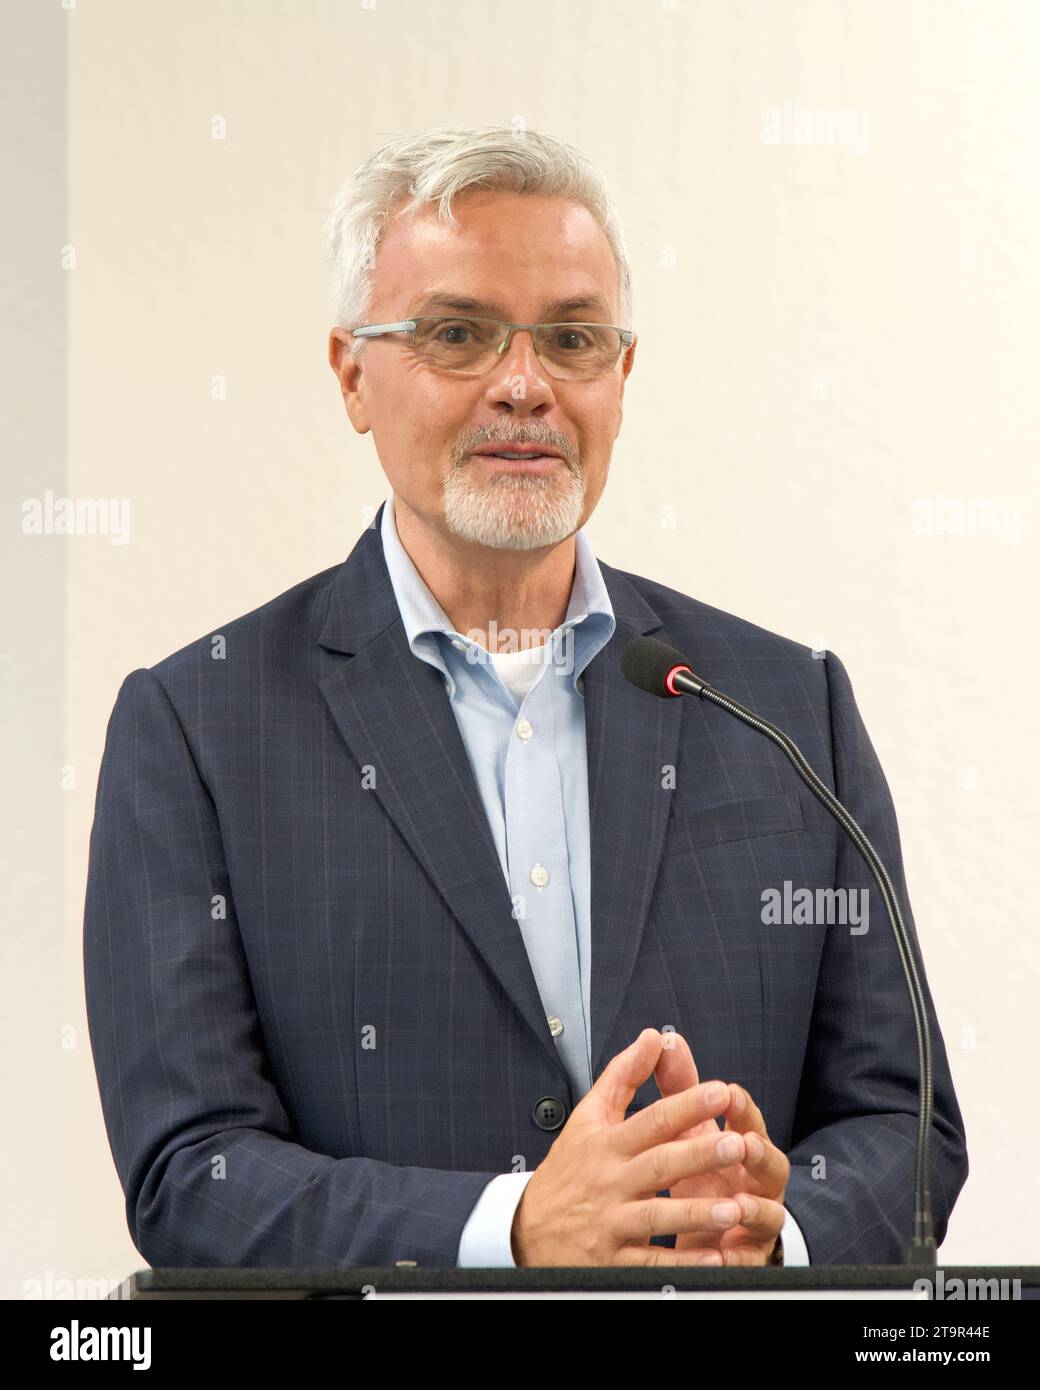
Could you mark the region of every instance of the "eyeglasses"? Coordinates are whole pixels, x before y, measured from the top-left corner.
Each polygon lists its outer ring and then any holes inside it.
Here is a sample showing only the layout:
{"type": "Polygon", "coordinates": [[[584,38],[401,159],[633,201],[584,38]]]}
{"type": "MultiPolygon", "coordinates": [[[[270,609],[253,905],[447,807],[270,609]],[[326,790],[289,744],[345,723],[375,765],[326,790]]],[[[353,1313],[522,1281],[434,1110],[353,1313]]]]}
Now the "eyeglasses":
{"type": "Polygon", "coordinates": [[[355,337],[373,337],[391,333],[406,333],[418,358],[433,368],[461,376],[478,377],[488,372],[508,349],[514,331],[531,331],[535,351],[549,375],[558,380],[582,380],[599,376],[613,368],[624,348],[634,342],[635,333],[602,323],[508,324],[489,319],[440,316],[424,316],[395,323],[362,326],[349,330],[355,337]]]}

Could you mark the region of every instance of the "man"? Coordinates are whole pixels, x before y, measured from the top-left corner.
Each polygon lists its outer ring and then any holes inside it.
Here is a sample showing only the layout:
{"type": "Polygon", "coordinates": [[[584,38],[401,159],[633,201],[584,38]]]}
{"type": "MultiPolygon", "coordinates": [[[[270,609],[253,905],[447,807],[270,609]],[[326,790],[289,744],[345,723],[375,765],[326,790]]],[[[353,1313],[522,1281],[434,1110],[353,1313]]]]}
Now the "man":
{"type": "MultiPolygon", "coordinates": [[[[762,904],[790,887],[856,896],[873,886],[866,866],[774,747],[713,706],[651,697],[623,679],[619,656],[632,637],[653,633],[686,653],[698,674],[785,729],[875,842],[906,904],[894,808],[841,663],[651,581],[597,562],[582,528],[602,495],[635,351],[625,250],[602,178],[559,141],[490,128],[399,139],[364,163],[339,195],[329,227],[340,311],[328,349],[353,429],[371,433],[392,492],[346,560],[122,683],[109,727],[92,836],[85,930],[87,1004],[102,1101],[135,1244],[154,1265],[724,1264],[898,1262],[909,1239],[918,1094],[913,1025],[897,951],[883,914],[775,921],[762,904]]],[[[967,1172],[963,1126],[931,1000],[935,1064],[932,1195],[939,1240],[967,1172]]]]}

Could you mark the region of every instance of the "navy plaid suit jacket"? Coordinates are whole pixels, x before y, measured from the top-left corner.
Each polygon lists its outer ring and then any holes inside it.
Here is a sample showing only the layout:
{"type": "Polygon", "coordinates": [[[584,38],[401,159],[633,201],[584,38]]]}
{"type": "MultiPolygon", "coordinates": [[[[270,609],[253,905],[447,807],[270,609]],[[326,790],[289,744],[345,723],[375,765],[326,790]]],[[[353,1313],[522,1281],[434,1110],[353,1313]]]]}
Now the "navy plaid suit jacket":
{"type": "MultiPolygon", "coordinates": [[[[409,650],[383,558],[378,515],[345,561],[122,682],[109,723],[91,837],[84,929],[85,999],[103,1110],[134,1244],[153,1266],[455,1265],[462,1226],[495,1174],[540,1163],[556,1135],[536,1126],[531,1111],[544,1096],[577,1103],[556,1053],[461,736],[439,675],[409,650]]],[[[909,914],[892,800],[841,663],[654,582],[601,563],[618,628],[584,673],[591,830],[593,1076],[646,1027],[675,1028],[688,1039],[701,1075],[746,1086],[793,1167],[786,1196],[816,1264],[898,1262],[910,1233],[917,1082],[914,1030],[897,950],[867,868],[776,747],[717,708],[693,699],[658,700],[622,677],[619,655],[632,636],[654,633],[684,651],[700,676],[785,729],[875,842],[909,914]],[[766,925],[761,892],[796,886],[870,888],[869,932],[857,936],[841,925],[766,925]]],[[[963,1125],[930,997],[935,1069],[932,1189],[938,1240],[968,1172],[963,1125]]],[[[653,1077],[635,1095],[632,1111],[658,1098],[653,1077]]]]}

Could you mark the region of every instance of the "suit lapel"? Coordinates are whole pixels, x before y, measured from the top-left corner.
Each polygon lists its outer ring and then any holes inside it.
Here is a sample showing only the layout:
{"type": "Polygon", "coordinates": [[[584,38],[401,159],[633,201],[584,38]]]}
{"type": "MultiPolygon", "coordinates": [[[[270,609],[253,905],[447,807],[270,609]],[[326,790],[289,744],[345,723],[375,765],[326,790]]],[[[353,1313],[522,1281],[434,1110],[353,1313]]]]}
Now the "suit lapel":
{"type": "Polygon", "coordinates": [[[663,785],[668,768],[675,768],[683,700],[663,700],[636,689],[622,674],[620,660],[628,640],[662,628],[657,614],[620,571],[599,562],[617,620],[613,637],[586,668],[583,677],[590,814],[592,976],[591,985],[592,1074],[594,1079],[608,1060],[608,1043],[638,955],[661,854],[671,797],[663,785]]]}

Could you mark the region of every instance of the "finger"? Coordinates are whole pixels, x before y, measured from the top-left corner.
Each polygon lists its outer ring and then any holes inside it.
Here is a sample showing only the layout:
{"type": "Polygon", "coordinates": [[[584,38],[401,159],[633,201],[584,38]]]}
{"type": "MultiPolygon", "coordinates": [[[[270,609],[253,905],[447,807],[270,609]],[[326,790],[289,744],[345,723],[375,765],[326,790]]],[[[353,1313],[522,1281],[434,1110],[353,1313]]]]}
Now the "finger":
{"type": "Polygon", "coordinates": [[[789,1179],[790,1164],[785,1154],[770,1141],[761,1111],[749,1093],[735,1082],[730,1084],[732,1103],[726,1114],[726,1130],[744,1134],[746,1155],[744,1166],[749,1176],[764,1189],[783,1192],[789,1179]]]}
{"type": "Polygon", "coordinates": [[[732,1198],[676,1198],[652,1196],[641,1200],[621,1204],[611,1222],[611,1234],[625,1243],[648,1239],[653,1236],[668,1235],[692,1235],[702,1239],[705,1244],[717,1243],[720,1235],[744,1223],[741,1204],[732,1198]]]}
{"type": "MultiPolygon", "coordinates": [[[[777,1193],[782,1197],[790,1177],[791,1164],[786,1155],[764,1135],[756,1131],[741,1135],[744,1145],[744,1169],[751,1182],[765,1192],[777,1193]]],[[[735,1137],[740,1131],[726,1130],[735,1137]]]]}
{"type": "Polygon", "coordinates": [[[631,1266],[713,1266],[718,1267],[722,1261],[718,1251],[701,1249],[679,1250],[661,1246],[641,1245],[621,1247],[615,1254],[612,1261],[614,1265],[631,1266]]]}
{"type": "Polygon", "coordinates": [[[684,1179],[713,1172],[743,1161],[745,1141],[743,1134],[721,1132],[712,1119],[707,1122],[712,1133],[681,1138],[657,1145],[636,1155],[624,1167],[622,1181],[629,1196],[635,1198],[669,1188],[684,1179]]]}
{"type": "Polygon", "coordinates": [[[765,1123],[761,1111],[747,1090],[736,1083],[730,1083],[731,1103],[726,1112],[726,1127],[743,1133],[756,1132],[763,1136],[767,1134],[765,1123]]]}
{"type": "Polygon", "coordinates": [[[735,1248],[743,1244],[756,1244],[770,1247],[781,1233],[787,1215],[782,1204],[774,1200],[741,1191],[732,1200],[739,1206],[741,1213],[739,1221],[732,1223],[722,1236],[720,1244],[723,1249],[735,1248]]]}
{"type": "Polygon", "coordinates": [[[709,1081],[687,1089],[674,1096],[664,1097],[641,1110],[618,1126],[616,1137],[619,1152],[624,1156],[631,1156],[675,1138],[691,1127],[724,1114],[730,1102],[729,1088],[720,1081],[709,1081]]]}
{"type": "Polygon", "coordinates": [[[749,1243],[722,1250],[723,1263],[726,1267],[739,1266],[747,1267],[752,1266],[761,1267],[769,1263],[769,1249],[757,1243],[749,1243]]]}
{"type": "Polygon", "coordinates": [[[662,1053],[655,1072],[655,1080],[662,1096],[672,1095],[699,1084],[700,1078],[690,1047],[681,1034],[669,1032],[663,1034],[662,1053]]]}
{"type": "Polygon", "coordinates": [[[660,1056],[662,1044],[661,1034],[657,1030],[648,1028],[643,1030],[634,1042],[611,1059],[590,1090],[576,1108],[593,1109],[606,1124],[621,1124],[637,1090],[652,1074],[660,1056]]]}
{"type": "MultiPolygon", "coordinates": [[[[661,1058],[655,1071],[655,1081],[662,1096],[673,1095],[699,1084],[700,1078],[690,1047],[682,1035],[672,1032],[664,1032],[661,1058]]],[[[690,1129],[683,1137],[693,1137],[698,1133],[710,1133],[719,1128],[713,1119],[709,1119],[690,1129]]]]}

